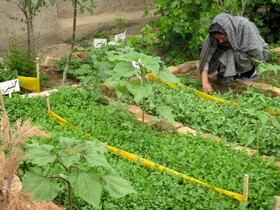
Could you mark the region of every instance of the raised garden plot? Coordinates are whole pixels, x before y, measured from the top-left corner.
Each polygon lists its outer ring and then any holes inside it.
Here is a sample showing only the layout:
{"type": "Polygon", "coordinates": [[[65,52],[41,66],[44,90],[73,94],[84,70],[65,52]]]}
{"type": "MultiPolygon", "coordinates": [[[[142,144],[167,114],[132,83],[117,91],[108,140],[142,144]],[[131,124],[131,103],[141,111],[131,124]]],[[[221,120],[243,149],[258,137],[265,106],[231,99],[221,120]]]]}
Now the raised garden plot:
{"type": "MultiPolygon", "coordinates": [[[[80,59],[75,61],[75,66],[70,73],[84,83],[95,82],[103,82],[110,77],[109,80],[118,80],[114,87],[117,89],[116,93],[125,103],[132,104],[138,103],[145,104],[146,108],[145,112],[156,115],[161,115],[159,111],[163,105],[169,106],[169,113],[172,113],[175,120],[181,122],[186,126],[205,133],[209,133],[227,140],[233,142],[256,149],[263,155],[273,156],[278,159],[280,158],[279,149],[280,142],[279,135],[280,130],[279,119],[279,115],[275,116],[271,116],[262,110],[270,110],[277,113],[279,110],[279,105],[280,101],[279,97],[273,97],[268,94],[262,94],[260,89],[256,88],[250,88],[238,97],[231,91],[225,94],[218,94],[217,96],[222,99],[226,99],[239,104],[237,107],[230,104],[222,106],[212,102],[205,102],[194,94],[191,94],[192,90],[180,89],[174,89],[162,86],[156,82],[152,84],[147,82],[146,83],[147,88],[143,88],[136,82],[127,83],[130,76],[139,76],[147,71],[159,73],[159,67],[163,65],[159,60],[134,52],[133,49],[126,47],[109,47],[102,49],[89,49],[87,60],[80,59]],[[132,67],[131,63],[135,62],[142,67],[138,70],[132,67]],[[140,97],[143,102],[139,101],[140,97]]],[[[165,79],[170,80],[172,76],[164,74],[165,79]]],[[[192,80],[193,87],[200,83],[192,80]]],[[[144,81],[143,75],[141,75],[142,81],[144,81]]]]}
{"type": "MultiPolygon", "coordinates": [[[[146,127],[142,130],[135,118],[125,112],[123,107],[116,107],[99,104],[107,102],[96,98],[94,93],[82,91],[72,88],[65,88],[50,95],[50,102],[52,110],[82,130],[98,139],[111,145],[148,159],[215,186],[238,193],[242,192],[243,174],[250,174],[249,197],[248,203],[243,203],[216,193],[210,189],[206,189],[200,186],[182,182],[179,178],[153,171],[110,154],[107,155],[110,163],[125,178],[130,181],[137,193],[128,195],[124,198],[118,199],[112,198],[104,191],[100,208],[105,209],[115,208],[120,209],[160,209],[173,208],[178,209],[188,207],[194,209],[208,208],[215,209],[238,209],[244,206],[252,209],[267,208],[271,207],[274,202],[272,196],[280,194],[279,187],[279,168],[269,159],[264,161],[256,157],[251,158],[241,151],[234,151],[224,145],[205,138],[168,133],[161,133],[151,126],[146,127]]],[[[45,143],[55,146],[54,152],[59,151],[58,137],[62,136],[86,139],[81,132],[57,125],[53,119],[47,117],[46,99],[39,97],[22,99],[19,95],[5,101],[12,122],[20,117],[24,119],[31,117],[33,123],[42,126],[51,133],[52,138],[42,138],[35,140],[30,140],[29,144],[45,143]]],[[[87,209],[93,208],[76,197],[76,204],[87,209]]],[[[31,166],[28,162],[23,166],[23,171],[29,170],[31,166]]],[[[59,203],[65,204],[60,195],[56,199],[59,203]]],[[[43,168],[48,173],[51,167],[43,168]]]]}

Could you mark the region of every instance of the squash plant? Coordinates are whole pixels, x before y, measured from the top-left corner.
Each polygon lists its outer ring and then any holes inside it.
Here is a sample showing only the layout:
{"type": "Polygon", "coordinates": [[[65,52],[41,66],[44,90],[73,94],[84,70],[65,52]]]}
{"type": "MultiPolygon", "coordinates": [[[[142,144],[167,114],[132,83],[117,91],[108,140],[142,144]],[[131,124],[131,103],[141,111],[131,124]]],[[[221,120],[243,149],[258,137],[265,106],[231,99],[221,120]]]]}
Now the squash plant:
{"type": "Polygon", "coordinates": [[[25,189],[32,193],[35,200],[39,200],[52,201],[62,190],[58,181],[59,180],[63,181],[66,185],[68,205],[69,209],[78,208],[73,203],[73,194],[76,196],[81,198],[96,208],[99,206],[101,195],[104,187],[112,197],[119,198],[129,193],[133,193],[135,192],[129,182],[121,178],[118,174],[107,161],[104,153],[107,152],[106,144],[98,141],[83,141],[72,138],[60,137],[59,142],[62,147],[56,148],[48,144],[34,145],[29,149],[28,153],[31,159],[31,163],[37,165],[24,175],[23,184],[25,189]],[[56,167],[52,167],[48,175],[44,171],[41,167],[47,167],[47,165],[54,165],[59,163],[61,167],[59,171],[56,167]],[[103,166],[103,171],[98,168],[103,166]],[[65,172],[61,172],[63,168],[65,172]]]}
{"type": "MultiPolygon", "coordinates": [[[[129,94],[129,93],[133,95],[133,99],[138,106],[139,104],[143,111],[142,114],[142,125],[144,122],[144,115],[146,108],[145,101],[152,95],[153,91],[153,83],[148,80],[146,75],[149,73],[152,73],[157,76],[161,79],[167,82],[178,83],[181,81],[175,76],[165,67],[163,62],[161,61],[159,57],[154,57],[146,55],[142,53],[135,52],[132,48],[126,46],[122,51],[116,52],[111,51],[107,53],[110,61],[116,64],[112,72],[110,77],[104,82],[111,85],[115,88],[117,92],[117,96],[120,97],[124,94],[129,94]],[[133,80],[129,79],[132,77],[135,77],[139,79],[133,80]]],[[[171,109],[167,106],[162,106],[157,109],[159,115],[168,119],[169,120],[174,120],[172,116],[171,109]]]]}

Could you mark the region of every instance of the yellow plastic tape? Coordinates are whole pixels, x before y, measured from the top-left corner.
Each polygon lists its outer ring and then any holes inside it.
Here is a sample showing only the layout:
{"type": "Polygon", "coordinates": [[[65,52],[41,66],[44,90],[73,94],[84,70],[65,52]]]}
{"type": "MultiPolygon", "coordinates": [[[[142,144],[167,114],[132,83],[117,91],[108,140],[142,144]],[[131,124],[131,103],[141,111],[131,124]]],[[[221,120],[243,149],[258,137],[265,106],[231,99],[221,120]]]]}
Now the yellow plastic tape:
{"type": "Polygon", "coordinates": [[[171,169],[158,164],[148,160],[135,155],[108,145],[107,144],[107,149],[114,154],[118,155],[128,160],[140,163],[140,164],[149,168],[158,170],[168,174],[172,174],[181,177],[187,181],[194,182],[202,185],[208,188],[210,188],[217,192],[220,192],[225,195],[229,197],[232,197],[237,200],[241,202],[243,202],[247,201],[247,198],[240,194],[228,191],[220,188],[214,187],[208,184],[201,181],[185,175],[171,169]]]}
{"type": "MultiPolygon", "coordinates": [[[[183,84],[175,84],[166,82],[162,80],[159,81],[166,85],[175,88],[179,88],[179,87],[188,89],[192,89],[196,91],[197,95],[198,95],[204,99],[204,100],[209,101],[207,100],[215,101],[219,103],[230,103],[235,105],[238,106],[239,104],[235,102],[233,102],[226,100],[215,97],[200,91],[194,89],[190,87],[182,85],[183,84]]],[[[148,79],[154,81],[159,79],[160,78],[151,73],[148,73],[147,76],[148,79]]],[[[270,114],[275,116],[276,115],[280,113],[280,111],[273,111],[268,109],[264,109],[264,111],[268,112],[270,114]]]]}
{"type": "MultiPolygon", "coordinates": [[[[243,195],[212,186],[199,180],[192,178],[173,170],[153,162],[135,155],[111,146],[107,145],[107,150],[114,154],[118,155],[125,159],[139,163],[142,165],[147,167],[153,169],[164,172],[164,173],[176,175],[186,180],[187,181],[194,182],[202,185],[213,190],[229,197],[232,197],[237,200],[241,202],[245,202],[249,199],[243,196],[243,195]]],[[[58,115],[51,111],[48,111],[48,116],[51,117],[55,117],[57,123],[63,126],[68,126],[74,129],[82,132],[88,136],[86,137],[91,137],[91,136],[83,131],[78,129],[78,128],[62,118],[58,115]]]]}
{"type": "Polygon", "coordinates": [[[79,129],[75,126],[70,123],[64,119],[60,117],[60,116],[53,112],[49,110],[48,112],[48,116],[50,117],[54,117],[56,122],[60,125],[63,126],[67,126],[75,130],[77,130],[84,133],[87,137],[91,137],[90,135],[79,129]]]}
{"type": "Polygon", "coordinates": [[[17,79],[21,81],[20,85],[21,87],[31,91],[34,92],[40,92],[40,79],[38,78],[32,77],[28,77],[18,76],[17,79]]]}

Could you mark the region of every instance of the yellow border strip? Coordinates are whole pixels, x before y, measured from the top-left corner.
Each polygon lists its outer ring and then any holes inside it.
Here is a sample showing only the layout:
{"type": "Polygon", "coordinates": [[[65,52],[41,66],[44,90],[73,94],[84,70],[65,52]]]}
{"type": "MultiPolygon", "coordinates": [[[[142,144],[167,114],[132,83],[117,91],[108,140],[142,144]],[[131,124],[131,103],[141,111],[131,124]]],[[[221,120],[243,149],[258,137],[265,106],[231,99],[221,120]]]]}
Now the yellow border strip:
{"type": "MultiPolygon", "coordinates": [[[[239,105],[238,103],[218,98],[205,93],[194,89],[190,87],[181,84],[177,84],[166,82],[162,80],[159,81],[166,85],[175,88],[179,88],[179,87],[188,89],[192,89],[192,90],[196,91],[197,95],[198,95],[207,101],[209,100],[213,101],[217,101],[219,103],[224,103],[224,102],[233,104],[237,106],[239,105]]],[[[147,76],[148,79],[151,80],[157,80],[160,78],[155,75],[151,73],[148,73],[147,76]]],[[[268,112],[270,114],[275,116],[276,115],[280,113],[280,111],[273,111],[268,109],[264,109],[264,111],[268,112]]]]}
{"type": "MultiPolygon", "coordinates": [[[[199,180],[192,178],[173,170],[153,162],[135,155],[111,146],[107,145],[107,150],[114,154],[121,156],[121,157],[134,162],[140,163],[140,164],[149,168],[164,172],[164,173],[171,174],[179,176],[187,181],[194,182],[202,185],[215,191],[223,194],[229,197],[232,197],[240,202],[244,202],[248,200],[249,199],[243,196],[243,195],[212,186],[199,180]]],[[[91,136],[70,123],[62,118],[60,116],[49,110],[48,112],[48,116],[51,117],[55,117],[56,119],[55,121],[59,124],[63,126],[68,126],[72,128],[73,129],[83,132],[87,137],[91,137],[91,136]]]]}
{"type": "Polygon", "coordinates": [[[39,93],[40,91],[40,80],[39,78],[31,77],[18,76],[17,79],[21,81],[22,82],[24,83],[20,83],[20,87],[22,87],[33,92],[35,92],[39,93]]]}

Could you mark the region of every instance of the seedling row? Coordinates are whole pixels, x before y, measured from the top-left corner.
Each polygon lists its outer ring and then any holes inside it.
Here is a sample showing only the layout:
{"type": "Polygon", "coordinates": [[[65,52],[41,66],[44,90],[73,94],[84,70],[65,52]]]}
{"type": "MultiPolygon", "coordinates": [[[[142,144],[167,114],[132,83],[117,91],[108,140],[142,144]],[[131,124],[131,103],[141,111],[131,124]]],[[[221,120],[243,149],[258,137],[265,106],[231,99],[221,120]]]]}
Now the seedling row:
{"type": "MultiPolygon", "coordinates": [[[[224,208],[238,209],[246,206],[253,209],[271,207],[274,203],[273,195],[279,195],[279,168],[275,166],[273,160],[261,160],[257,157],[252,158],[240,151],[234,151],[220,143],[205,138],[160,132],[152,126],[146,126],[142,129],[137,120],[125,111],[123,106],[102,105],[107,103],[99,98],[97,93],[78,90],[74,88],[66,88],[52,94],[49,98],[52,110],[79,128],[99,140],[108,144],[148,159],[215,186],[242,194],[243,174],[250,174],[249,195],[248,202],[241,203],[231,198],[218,194],[211,190],[192,183],[186,183],[179,178],[151,170],[137,164],[133,164],[109,153],[107,155],[110,164],[118,171],[121,176],[129,181],[137,193],[128,194],[123,198],[117,199],[112,197],[104,190],[99,208],[145,209],[150,208],[160,209],[165,208],[179,208],[189,207],[194,209],[207,208],[219,209],[224,208]]],[[[22,99],[19,95],[5,101],[12,122],[20,117],[24,119],[31,117],[33,123],[42,126],[51,133],[51,138],[42,138],[30,140],[27,147],[38,144],[47,144],[55,146],[54,153],[59,152],[60,146],[58,142],[60,136],[80,139],[84,141],[89,141],[84,134],[76,130],[58,125],[53,119],[47,117],[46,98],[39,97],[22,99]]],[[[75,202],[81,207],[92,210],[92,206],[76,197],[75,202]]],[[[29,171],[33,165],[27,162],[21,170],[29,171]]],[[[65,200],[61,199],[63,193],[54,199],[61,204],[65,204],[65,200]]],[[[46,174],[50,173],[51,165],[43,169],[46,174]]]]}

